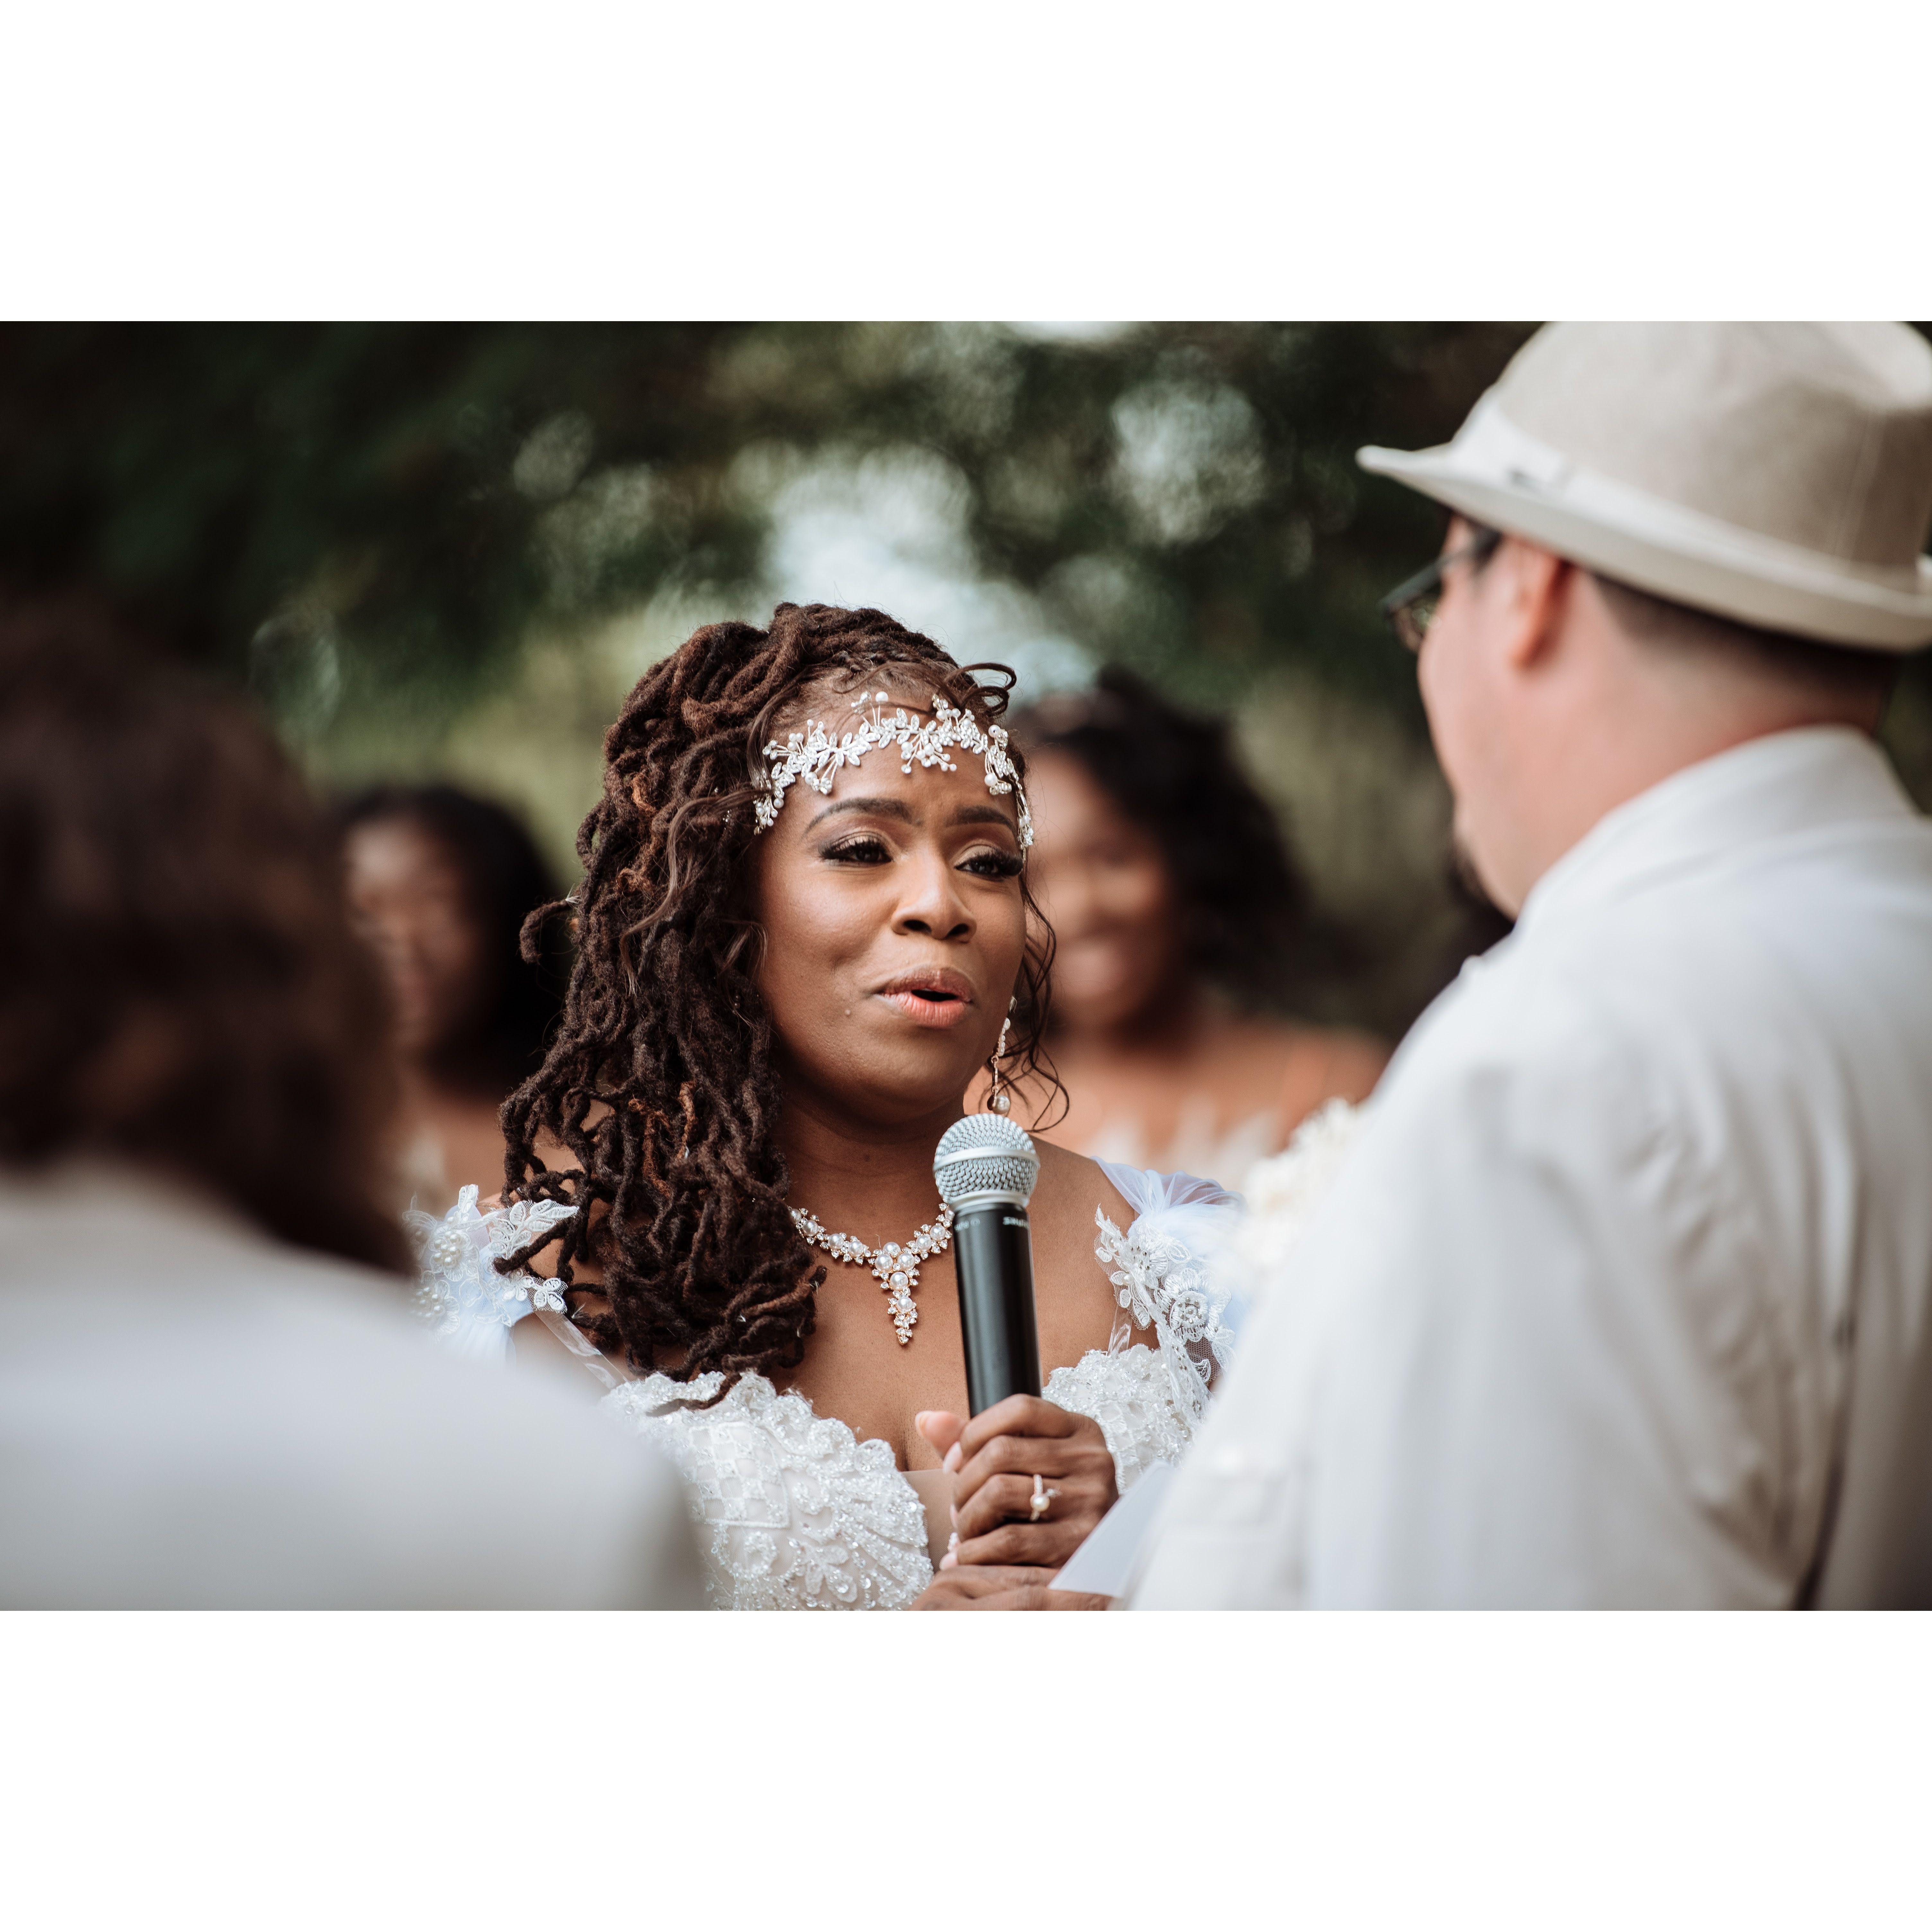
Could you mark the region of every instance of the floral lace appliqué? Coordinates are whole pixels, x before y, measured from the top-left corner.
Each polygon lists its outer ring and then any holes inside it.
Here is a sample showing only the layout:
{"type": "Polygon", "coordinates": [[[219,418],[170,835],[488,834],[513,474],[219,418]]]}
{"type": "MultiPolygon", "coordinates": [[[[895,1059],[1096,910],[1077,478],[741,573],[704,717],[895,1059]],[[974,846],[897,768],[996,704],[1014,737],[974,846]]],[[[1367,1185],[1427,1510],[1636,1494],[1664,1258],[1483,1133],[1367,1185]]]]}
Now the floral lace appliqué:
{"type": "Polygon", "coordinates": [[[1053,1370],[1042,1392],[1046,1399],[1070,1412],[1087,1415],[1099,1424],[1115,1465],[1118,1490],[1123,1495],[1156,1462],[1177,1461],[1191,1442],[1192,1427],[1174,1399],[1172,1377],[1159,1352],[1142,1343],[1112,1351],[1091,1350],[1076,1364],[1053,1370]]]}
{"type": "Polygon", "coordinates": [[[540,1238],[577,1211],[574,1207],[550,1202],[517,1202],[484,1213],[478,1210],[478,1187],[470,1184],[461,1190],[456,1204],[441,1219],[412,1208],[403,1218],[417,1246],[421,1274],[412,1305],[442,1340],[464,1352],[488,1353],[505,1347],[508,1328],[536,1306],[562,1309],[563,1299],[554,1286],[525,1270],[502,1274],[494,1264],[540,1238]]]}
{"type": "Polygon", "coordinates": [[[1174,1402],[1191,1432],[1205,1418],[1213,1375],[1228,1359],[1234,1336],[1221,1321],[1228,1298],[1226,1285],[1216,1281],[1208,1264],[1194,1248],[1162,1229],[1160,1215],[1142,1215],[1124,1234],[1100,1208],[1095,1217],[1100,1232],[1095,1255],[1108,1275],[1126,1320],[1117,1322],[1109,1352],[1124,1347],[1131,1326],[1154,1328],[1161,1362],[1167,1370],[1174,1402]]]}

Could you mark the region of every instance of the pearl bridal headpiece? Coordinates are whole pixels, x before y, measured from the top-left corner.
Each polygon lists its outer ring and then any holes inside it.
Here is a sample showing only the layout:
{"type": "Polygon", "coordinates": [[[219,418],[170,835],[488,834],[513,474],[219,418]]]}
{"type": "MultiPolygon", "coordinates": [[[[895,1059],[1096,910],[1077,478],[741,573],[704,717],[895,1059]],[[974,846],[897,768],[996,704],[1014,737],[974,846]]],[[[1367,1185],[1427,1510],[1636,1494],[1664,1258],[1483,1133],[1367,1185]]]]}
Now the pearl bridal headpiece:
{"type": "Polygon", "coordinates": [[[955,707],[942,695],[934,694],[930,719],[916,718],[901,705],[888,715],[882,708],[892,700],[884,691],[856,700],[855,710],[870,703],[872,710],[855,728],[835,740],[816,719],[783,742],[774,740],[764,748],[769,769],[764,795],[754,804],[758,831],[763,832],[775,824],[788,788],[799,778],[822,794],[829,794],[840,768],[857,766],[869,751],[897,747],[903,772],[909,773],[915,760],[925,768],[957,769],[947,752],[956,748],[979,754],[982,758],[988,791],[997,796],[1013,794],[1017,808],[1018,842],[1024,850],[1033,843],[1034,829],[1026,798],[1007,749],[1007,733],[999,725],[982,728],[970,712],[955,707]]]}

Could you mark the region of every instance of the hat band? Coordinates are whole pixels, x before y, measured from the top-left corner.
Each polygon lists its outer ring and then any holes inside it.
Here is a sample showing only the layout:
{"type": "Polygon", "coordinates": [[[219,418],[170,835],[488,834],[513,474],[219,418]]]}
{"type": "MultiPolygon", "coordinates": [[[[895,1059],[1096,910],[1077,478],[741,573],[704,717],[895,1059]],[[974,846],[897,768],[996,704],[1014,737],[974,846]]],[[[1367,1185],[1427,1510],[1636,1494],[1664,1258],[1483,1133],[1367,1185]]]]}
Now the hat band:
{"type": "MultiPolygon", "coordinates": [[[[1492,392],[1481,399],[1453,443],[1433,451],[1411,453],[1370,448],[1360,452],[1364,467],[1420,484],[1465,485],[1542,506],[1569,520],[1804,594],[1850,602],[1902,619],[1924,619],[1932,610],[1932,558],[1900,566],[1875,565],[1832,556],[1757,532],[1690,508],[1587,467],[1520,429],[1502,413],[1492,392]]],[[[1490,510],[1509,526],[1506,502],[1490,510]]]]}

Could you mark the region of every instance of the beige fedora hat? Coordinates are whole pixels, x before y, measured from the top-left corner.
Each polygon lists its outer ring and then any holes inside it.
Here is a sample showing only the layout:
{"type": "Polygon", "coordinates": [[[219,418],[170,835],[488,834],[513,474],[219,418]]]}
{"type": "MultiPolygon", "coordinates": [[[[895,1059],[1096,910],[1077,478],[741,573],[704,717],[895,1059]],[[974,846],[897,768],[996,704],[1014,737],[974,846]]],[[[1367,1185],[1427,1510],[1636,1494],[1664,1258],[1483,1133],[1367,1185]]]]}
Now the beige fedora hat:
{"type": "Polygon", "coordinates": [[[1556,323],[1545,326],[1519,352],[1448,445],[1412,453],[1370,447],[1358,452],[1364,468],[1402,481],[1476,521],[1520,536],[1610,578],[1738,621],[1847,646],[1906,651],[1932,641],[1932,559],[1921,554],[1932,519],[1932,344],[1901,323],[1556,323]]]}

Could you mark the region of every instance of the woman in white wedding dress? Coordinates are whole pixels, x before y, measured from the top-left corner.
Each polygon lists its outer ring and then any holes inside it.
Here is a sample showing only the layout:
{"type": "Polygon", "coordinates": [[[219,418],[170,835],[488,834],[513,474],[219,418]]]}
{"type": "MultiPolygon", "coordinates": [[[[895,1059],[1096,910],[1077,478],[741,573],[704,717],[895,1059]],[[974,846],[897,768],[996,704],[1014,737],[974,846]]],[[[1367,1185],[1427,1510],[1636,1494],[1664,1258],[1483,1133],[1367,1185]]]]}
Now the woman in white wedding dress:
{"type": "Polygon", "coordinates": [[[735,622],[705,627],[643,680],[607,737],[604,794],[579,837],[587,873],[570,902],[579,950],[562,1022],[541,1071],[506,1105],[507,1205],[480,1214],[471,1190],[442,1222],[423,1221],[426,1309],[459,1344],[560,1348],[608,1386],[607,1405],[676,1458],[690,1484],[714,1601],[722,1607],[894,1607],[989,1600],[1050,1578],[1138,1475],[1186,1446],[1230,1340],[1225,1296],[1202,1263],[1208,1227],[1231,1200],[1214,1185],[1104,1166],[1044,1142],[1031,1214],[1044,1399],[1014,1397],[969,1423],[949,1228],[932,1174],[934,1148],[982,1068],[1006,1082],[1036,1070],[1052,942],[1024,882],[1030,818],[998,718],[1005,698],[880,612],[780,605],[767,632],[735,622]]]}

